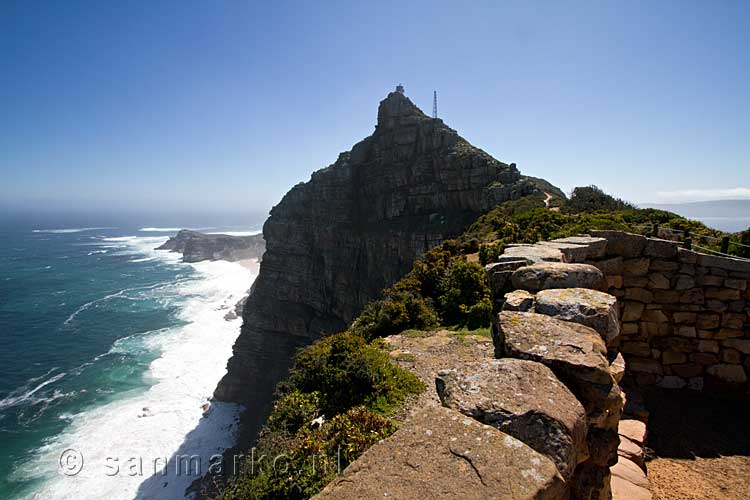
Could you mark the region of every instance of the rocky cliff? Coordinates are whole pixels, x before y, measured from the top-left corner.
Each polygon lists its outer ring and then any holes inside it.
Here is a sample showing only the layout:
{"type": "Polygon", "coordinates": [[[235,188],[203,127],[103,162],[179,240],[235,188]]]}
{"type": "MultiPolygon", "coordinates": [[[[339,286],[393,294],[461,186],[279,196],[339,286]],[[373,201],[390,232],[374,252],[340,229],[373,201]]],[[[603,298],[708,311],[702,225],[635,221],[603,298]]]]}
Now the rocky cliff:
{"type": "Polygon", "coordinates": [[[236,261],[246,259],[256,259],[261,257],[265,250],[265,243],[262,234],[247,236],[234,236],[222,234],[207,234],[183,229],[156,250],[167,250],[182,253],[184,262],[197,262],[205,260],[219,260],[236,261]]]}
{"type": "Polygon", "coordinates": [[[267,247],[258,277],[243,312],[244,323],[226,374],[215,391],[217,399],[246,403],[245,428],[251,438],[267,416],[274,386],[286,373],[294,351],[323,335],[344,329],[366,303],[406,273],[426,250],[462,232],[479,214],[504,201],[538,193],[539,189],[513,166],[502,163],[467,142],[440,120],[428,117],[400,92],[392,92],[380,104],[374,133],[355,145],[349,152],[341,153],[335,163],[314,173],[310,181],[294,186],[271,212],[263,231],[267,247]]]}

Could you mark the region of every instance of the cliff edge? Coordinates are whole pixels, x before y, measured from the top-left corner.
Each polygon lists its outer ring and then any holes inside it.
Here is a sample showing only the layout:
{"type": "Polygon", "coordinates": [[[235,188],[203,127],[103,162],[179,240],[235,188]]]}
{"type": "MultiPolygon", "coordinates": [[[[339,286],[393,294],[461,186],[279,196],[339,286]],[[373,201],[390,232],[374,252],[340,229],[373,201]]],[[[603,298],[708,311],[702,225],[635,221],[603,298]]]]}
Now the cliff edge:
{"type": "Polygon", "coordinates": [[[349,152],[341,153],[335,163],[312,174],[311,180],[294,186],[273,209],[262,230],[267,245],[260,272],[244,310],[242,329],[228,364],[228,371],[215,390],[216,399],[244,403],[248,409],[244,418],[246,437],[252,440],[268,414],[274,385],[286,375],[295,350],[324,335],[345,329],[362,307],[410,270],[415,260],[430,248],[460,234],[476,217],[499,203],[540,192],[533,182],[523,177],[514,165],[503,164],[467,142],[439,119],[428,118],[401,91],[391,92],[380,104],[374,133],[355,145],[349,152]]]}
{"type": "Polygon", "coordinates": [[[261,257],[266,249],[262,234],[246,236],[235,236],[223,234],[207,234],[191,230],[183,229],[155,250],[167,250],[183,254],[183,262],[191,263],[206,260],[219,260],[236,261],[246,259],[257,259],[261,257]]]}

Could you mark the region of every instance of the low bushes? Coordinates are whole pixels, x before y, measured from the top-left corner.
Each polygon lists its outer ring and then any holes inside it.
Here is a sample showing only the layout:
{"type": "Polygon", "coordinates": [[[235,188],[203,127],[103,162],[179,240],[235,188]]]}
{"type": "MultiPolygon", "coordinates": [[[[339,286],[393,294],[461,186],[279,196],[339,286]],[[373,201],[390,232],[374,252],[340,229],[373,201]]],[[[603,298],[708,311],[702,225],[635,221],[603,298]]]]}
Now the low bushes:
{"type": "Polygon", "coordinates": [[[301,500],[309,498],[317,493],[350,463],[360,456],[366,449],[395,432],[396,427],[390,420],[359,405],[335,416],[318,428],[302,427],[293,435],[265,430],[252,454],[247,456],[243,462],[238,476],[226,486],[218,498],[222,500],[279,499],[301,500]]]}
{"type": "Polygon", "coordinates": [[[368,343],[363,337],[351,332],[344,332],[326,337],[298,353],[288,379],[277,387],[276,401],[256,447],[242,462],[240,472],[223,490],[219,498],[224,500],[255,499],[302,499],[312,497],[339,472],[371,446],[396,431],[396,424],[387,416],[410,395],[422,391],[424,386],[415,375],[390,363],[388,354],[382,349],[378,341],[368,343]],[[322,415],[325,421],[318,427],[311,426],[312,421],[322,415]]]}
{"type": "Polygon", "coordinates": [[[439,292],[437,299],[444,322],[448,324],[465,325],[472,329],[487,325],[491,322],[492,308],[491,295],[485,271],[481,265],[459,258],[454,260],[441,280],[439,292]]]}
{"type": "Polygon", "coordinates": [[[438,325],[438,318],[436,313],[429,303],[418,292],[395,288],[389,290],[384,299],[368,304],[352,326],[352,331],[368,340],[395,334],[407,329],[429,329],[438,325]]]}
{"type": "Polygon", "coordinates": [[[287,382],[289,386],[305,393],[319,393],[319,410],[329,417],[355,406],[361,405],[386,414],[390,408],[404,400],[407,395],[421,390],[422,386],[418,379],[411,373],[403,370],[391,363],[387,353],[376,344],[370,344],[362,337],[350,332],[345,332],[327,337],[315,343],[298,354],[287,382]]]}

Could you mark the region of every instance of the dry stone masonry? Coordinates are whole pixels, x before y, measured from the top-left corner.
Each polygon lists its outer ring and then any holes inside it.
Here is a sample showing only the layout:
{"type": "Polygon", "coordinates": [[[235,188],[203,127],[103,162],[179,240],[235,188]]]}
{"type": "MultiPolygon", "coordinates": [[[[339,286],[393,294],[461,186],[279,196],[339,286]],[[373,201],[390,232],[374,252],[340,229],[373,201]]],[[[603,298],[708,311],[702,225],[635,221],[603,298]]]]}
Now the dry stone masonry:
{"type": "Polygon", "coordinates": [[[607,291],[618,298],[622,328],[619,347],[625,358],[628,372],[638,384],[656,384],[665,388],[688,388],[697,390],[728,391],[744,394],[748,392],[748,374],[750,369],[750,291],[747,284],[750,279],[750,261],[701,254],[682,248],[673,242],[613,231],[593,231],[592,235],[607,240],[605,256],[589,262],[603,272],[607,283],[607,291]]]}
{"type": "Polygon", "coordinates": [[[511,246],[498,260],[487,267],[496,296],[500,296],[506,310],[525,311],[531,310],[592,326],[599,331],[609,328],[604,337],[609,349],[621,351],[633,381],[641,385],[658,385],[665,388],[726,391],[747,394],[750,369],[750,261],[702,254],[682,248],[677,243],[618,231],[592,231],[591,235],[566,238],[530,245],[511,246]],[[605,291],[604,299],[592,290],[571,290],[574,286],[605,291]],[[616,308],[611,307],[612,296],[617,299],[616,308]],[[538,292],[545,287],[558,289],[538,292]]]}
{"type": "Polygon", "coordinates": [[[646,412],[639,408],[637,390],[623,391],[619,385],[655,384],[667,388],[748,392],[747,374],[750,370],[750,325],[748,321],[750,262],[695,253],[672,242],[617,231],[594,231],[590,234],[529,245],[512,245],[487,269],[498,311],[490,339],[479,336],[462,336],[446,331],[396,335],[386,339],[393,361],[417,374],[431,389],[409,408],[400,430],[370,449],[320,494],[320,498],[510,498],[607,500],[651,500],[645,468],[646,412]]]}
{"type": "Polygon", "coordinates": [[[417,374],[432,390],[428,390],[410,410],[399,431],[370,449],[321,493],[320,498],[527,498],[605,500],[612,497],[612,484],[627,494],[646,480],[626,465],[614,469],[620,456],[620,422],[626,398],[619,385],[627,365],[618,350],[621,335],[618,298],[601,290],[608,288],[605,273],[587,261],[606,256],[606,238],[579,237],[560,242],[510,247],[497,263],[486,266],[500,311],[492,328],[492,346],[485,337],[455,335],[445,331],[416,335],[407,333],[386,338],[393,361],[417,374]],[[507,484],[497,483],[499,469],[507,484]]]}

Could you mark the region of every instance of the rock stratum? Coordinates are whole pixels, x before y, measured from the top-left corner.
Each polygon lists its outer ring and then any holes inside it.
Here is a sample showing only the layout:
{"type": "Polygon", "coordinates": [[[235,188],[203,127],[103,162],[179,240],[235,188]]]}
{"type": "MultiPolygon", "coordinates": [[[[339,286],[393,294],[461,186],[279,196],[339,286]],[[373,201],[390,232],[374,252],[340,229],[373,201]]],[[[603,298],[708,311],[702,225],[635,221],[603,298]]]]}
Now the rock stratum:
{"type": "Polygon", "coordinates": [[[223,234],[207,234],[191,230],[183,229],[155,250],[167,250],[183,254],[183,261],[189,263],[207,260],[213,261],[218,260],[237,261],[247,259],[259,259],[265,251],[265,242],[262,234],[246,236],[235,236],[223,234]]]}
{"type": "Polygon", "coordinates": [[[533,180],[522,176],[513,164],[504,164],[472,145],[438,119],[429,118],[401,92],[391,92],[379,105],[375,132],[342,154],[333,164],[312,174],[311,179],[292,188],[272,211],[262,230],[267,246],[258,278],[244,309],[243,324],[225,375],[214,392],[217,399],[242,403],[248,407],[243,426],[252,440],[269,412],[274,385],[286,375],[295,350],[328,333],[344,330],[367,302],[377,297],[381,291],[406,274],[425,251],[459,234],[481,214],[500,203],[541,192],[533,180]]]}

